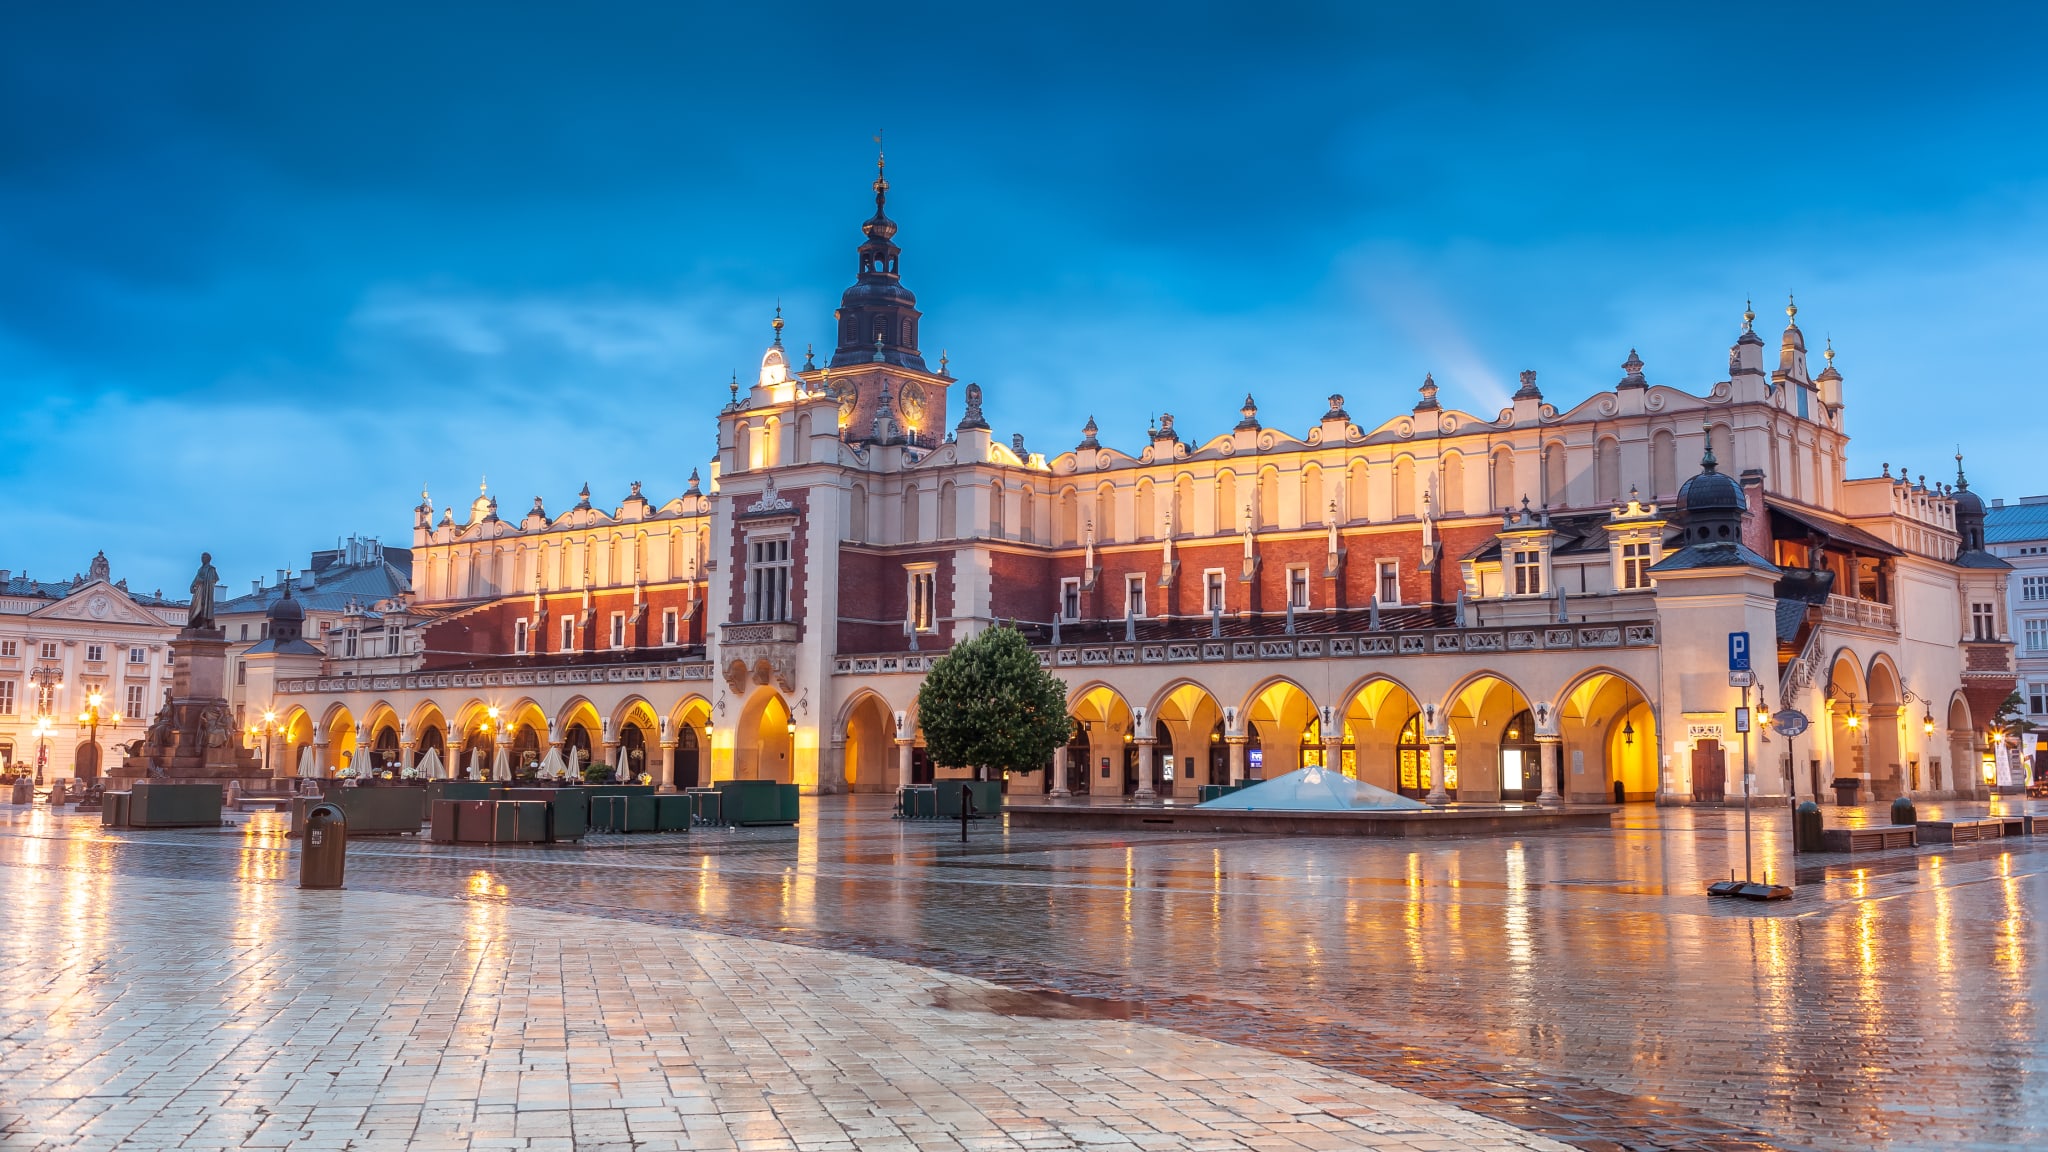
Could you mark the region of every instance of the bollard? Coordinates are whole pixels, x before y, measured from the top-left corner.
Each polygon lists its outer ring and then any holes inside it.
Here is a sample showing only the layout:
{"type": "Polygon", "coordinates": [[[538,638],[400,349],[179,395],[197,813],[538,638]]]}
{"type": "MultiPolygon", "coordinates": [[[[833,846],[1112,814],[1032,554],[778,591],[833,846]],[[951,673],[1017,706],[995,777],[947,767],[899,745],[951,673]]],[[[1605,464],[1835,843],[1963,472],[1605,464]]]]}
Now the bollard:
{"type": "Polygon", "coordinates": [[[1808,800],[1799,803],[1794,810],[1793,824],[1794,834],[1794,850],[1801,853],[1823,851],[1823,819],[1820,807],[1814,801],[1808,800]]]}
{"type": "Polygon", "coordinates": [[[343,887],[347,833],[346,815],[337,804],[322,803],[309,808],[305,818],[305,830],[301,852],[302,863],[300,889],[339,889],[343,887]]]}
{"type": "Polygon", "coordinates": [[[31,778],[24,775],[16,778],[11,789],[11,800],[14,805],[29,805],[33,803],[33,782],[31,778]]]}
{"type": "Polygon", "coordinates": [[[964,782],[961,786],[961,842],[968,843],[968,830],[973,808],[973,795],[972,790],[964,782]]]}
{"type": "Polygon", "coordinates": [[[1917,821],[1917,815],[1915,805],[1909,797],[1901,795],[1891,803],[1891,820],[1894,825],[1915,825],[1917,821]]]}

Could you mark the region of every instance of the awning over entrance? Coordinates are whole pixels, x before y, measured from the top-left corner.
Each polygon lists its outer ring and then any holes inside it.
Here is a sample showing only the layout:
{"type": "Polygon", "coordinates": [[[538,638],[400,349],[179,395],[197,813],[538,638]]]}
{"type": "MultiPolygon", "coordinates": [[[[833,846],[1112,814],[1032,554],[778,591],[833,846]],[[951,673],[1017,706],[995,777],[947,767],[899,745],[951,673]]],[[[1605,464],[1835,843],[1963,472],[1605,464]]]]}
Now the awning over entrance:
{"type": "Polygon", "coordinates": [[[1883,539],[1833,515],[1767,495],[1765,502],[1774,519],[1772,535],[1776,538],[1792,538],[1815,534],[1820,535],[1839,548],[1869,555],[1890,557],[1903,555],[1902,551],[1883,539]]]}

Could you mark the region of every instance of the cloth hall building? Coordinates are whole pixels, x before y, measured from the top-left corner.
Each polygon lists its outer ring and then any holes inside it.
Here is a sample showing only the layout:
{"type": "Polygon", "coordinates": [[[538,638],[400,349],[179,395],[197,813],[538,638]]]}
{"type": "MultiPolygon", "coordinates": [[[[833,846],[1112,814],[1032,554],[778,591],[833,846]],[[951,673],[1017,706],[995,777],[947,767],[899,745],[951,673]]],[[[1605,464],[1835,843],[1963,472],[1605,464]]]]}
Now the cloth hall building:
{"type": "Polygon", "coordinates": [[[1326,764],[1390,790],[1463,800],[1716,801],[1742,794],[1727,637],[1746,632],[1754,653],[1752,706],[1802,712],[1813,725],[1794,739],[1767,732],[1750,750],[1757,795],[1830,795],[1836,779],[1856,779],[1874,797],[1981,792],[1985,729],[2016,678],[2003,610],[2008,566],[1983,550],[1983,506],[1964,484],[1847,471],[1849,393],[1830,347],[1816,373],[1793,305],[1773,348],[1745,312],[1728,353],[1728,378],[1665,385],[1631,351],[1614,383],[1556,403],[1526,371],[1508,408],[1481,414],[1446,406],[1429,378],[1407,411],[1353,415],[1344,396],[1245,399],[1232,428],[1207,440],[1184,439],[1168,415],[1134,444],[1109,443],[1090,418],[1074,446],[1043,454],[988,427],[979,388],[930,363],[880,176],[825,362],[786,350],[779,314],[758,372],[718,413],[718,455],[684,493],[658,502],[635,487],[621,502],[505,515],[486,492],[460,518],[425,499],[415,511],[405,659],[383,671],[351,669],[285,643],[263,675],[288,738],[331,768],[368,752],[380,766],[512,747],[517,765],[568,745],[678,786],[732,777],[790,780],[813,792],[878,791],[960,770],[926,761],[915,704],[928,663],[975,630],[1013,623],[1068,686],[1076,735],[1043,772],[1015,776],[1010,792],[1192,798],[1196,786],[1326,764]]]}

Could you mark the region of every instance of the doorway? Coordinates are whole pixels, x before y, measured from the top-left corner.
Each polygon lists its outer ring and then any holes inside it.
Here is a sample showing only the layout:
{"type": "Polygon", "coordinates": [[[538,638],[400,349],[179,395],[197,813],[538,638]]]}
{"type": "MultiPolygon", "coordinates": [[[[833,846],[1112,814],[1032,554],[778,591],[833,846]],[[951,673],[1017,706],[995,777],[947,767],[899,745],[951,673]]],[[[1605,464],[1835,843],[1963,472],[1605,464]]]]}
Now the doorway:
{"type": "Polygon", "coordinates": [[[1695,745],[1692,756],[1693,800],[1704,803],[1719,803],[1725,801],[1725,752],[1717,739],[1701,739],[1695,745]]]}

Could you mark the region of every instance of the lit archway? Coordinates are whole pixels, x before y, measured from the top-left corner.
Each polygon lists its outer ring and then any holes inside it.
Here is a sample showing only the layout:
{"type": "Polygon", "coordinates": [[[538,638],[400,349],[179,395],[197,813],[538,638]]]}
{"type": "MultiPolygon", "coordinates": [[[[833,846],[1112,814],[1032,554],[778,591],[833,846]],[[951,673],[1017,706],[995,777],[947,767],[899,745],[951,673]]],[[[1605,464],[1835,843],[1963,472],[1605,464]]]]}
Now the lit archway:
{"type": "Polygon", "coordinates": [[[1157,765],[1155,788],[1160,794],[1193,799],[1202,784],[1229,784],[1229,758],[1223,730],[1221,705],[1209,691],[1191,682],[1182,682],[1155,699],[1152,710],[1157,765]]]}
{"type": "Polygon", "coordinates": [[[1645,694],[1633,681],[1614,672],[1598,671],[1583,676],[1565,690],[1559,703],[1559,793],[1568,802],[1587,803],[1616,800],[1615,785],[1620,783],[1623,800],[1654,800],[1658,790],[1658,737],[1654,713],[1645,694]]]}
{"type": "Polygon", "coordinates": [[[794,783],[794,731],[788,705],[779,692],[769,688],[759,688],[749,699],[735,727],[733,770],[735,779],[773,780],[782,783],[794,783]]]}
{"type": "Polygon", "coordinates": [[[848,790],[858,792],[883,792],[893,790],[897,757],[895,744],[893,715],[879,695],[869,692],[862,694],[849,709],[843,731],[843,769],[848,790]]]}
{"type": "MultiPolygon", "coordinates": [[[[1482,673],[1466,681],[1447,698],[1442,711],[1447,731],[1455,737],[1458,749],[1455,777],[1460,800],[1501,800],[1503,791],[1533,797],[1532,779],[1540,780],[1531,742],[1534,733],[1522,714],[1532,711],[1530,701],[1516,685],[1495,673],[1482,673]]],[[[1449,792],[1454,777],[1447,750],[1445,784],[1449,792]]]]}
{"type": "Polygon", "coordinates": [[[1404,686],[1387,677],[1373,677],[1349,691],[1344,712],[1340,768],[1345,774],[1384,789],[1419,798],[1428,792],[1428,768],[1426,750],[1421,740],[1420,703],[1404,686]],[[1412,742],[1404,736],[1414,718],[1412,742]]]}
{"type": "Polygon", "coordinates": [[[1247,739],[1246,774],[1248,779],[1273,779],[1304,766],[1304,758],[1320,764],[1319,714],[1309,694],[1291,681],[1279,679],[1264,685],[1246,701],[1242,714],[1247,739]]]}
{"type": "Polygon", "coordinates": [[[1136,780],[1132,714],[1125,699],[1113,689],[1101,684],[1083,690],[1073,701],[1069,710],[1079,729],[1076,740],[1070,747],[1067,776],[1069,789],[1076,794],[1134,792],[1136,780]],[[1085,746],[1077,764],[1075,752],[1085,746]]]}

